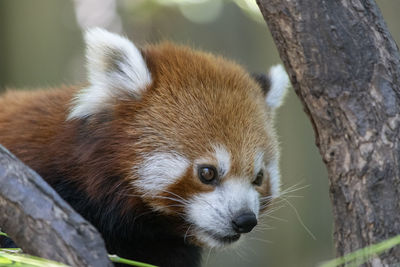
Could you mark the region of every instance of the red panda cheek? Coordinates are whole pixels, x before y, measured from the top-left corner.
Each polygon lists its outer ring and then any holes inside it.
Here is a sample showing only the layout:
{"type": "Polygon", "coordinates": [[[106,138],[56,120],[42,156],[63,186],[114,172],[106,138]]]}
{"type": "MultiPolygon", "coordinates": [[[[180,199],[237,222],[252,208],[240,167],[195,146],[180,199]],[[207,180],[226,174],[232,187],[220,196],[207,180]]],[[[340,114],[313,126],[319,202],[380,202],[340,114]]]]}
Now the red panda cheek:
{"type": "Polygon", "coordinates": [[[187,201],[197,194],[200,193],[210,192],[213,191],[213,187],[208,185],[203,184],[199,182],[197,177],[193,177],[191,168],[188,168],[185,174],[179,179],[174,183],[169,186],[163,193],[161,193],[163,200],[162,205],[168,208],[177,212],[184,212],[187,201]]]}
{"type": "Polygon", "coordinates": [[[278,157],[270,161],[266,167],[265,180],[262,186],[258,187],[257,190],[261,196],[260,201],[261,206],[260,212],[264,211],[270,207],[272,201],[280,196],[280,175],[278,157]]]}
{"type": "Polygon", "coordinates": [[[187,158],[175,152],[154,152],[143,155],[142,161],[138,164],[133,166],[132,170],[136,177],[132,182],[132,185],[145,196],[147,195],[154,196],[164,191],[170,185],[174,183],[185,174],[190,164],[187,158]]]}
{"type": "Polygon", "coordinates": [[[187,171],[190,166],[189,160],[183,155],[173,151],[163,152],[158,151],[154,152],[144,153],[141,157],[140,162],[131,167],[131,171],[133,175],[131,182],[132,187],[143,200],[149,206],[154,210],[170,214],[171,212],[170,208],[175,208],[183,204],[180,196],[174,193],[170,192],[169,187],[179,181],[182,177],[186,175],[187,171]]]}
{"type": "Polygon", "coordinates": [[[272,201],[271,190],[270,177],[268,173],[264,175],[265,176],[263,184],[260,186],[256,187],[257,192],[260,194],[260,213],[263,212],[265,212],[270,206],[272,201]]]}

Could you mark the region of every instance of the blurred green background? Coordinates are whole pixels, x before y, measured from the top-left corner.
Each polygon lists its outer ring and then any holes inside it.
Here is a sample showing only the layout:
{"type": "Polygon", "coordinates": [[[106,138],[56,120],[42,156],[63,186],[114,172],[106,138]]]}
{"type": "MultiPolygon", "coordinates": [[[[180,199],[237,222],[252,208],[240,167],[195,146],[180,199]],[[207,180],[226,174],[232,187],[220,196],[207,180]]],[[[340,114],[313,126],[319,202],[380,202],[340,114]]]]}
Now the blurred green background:
{"type": "MultiPolygon", "coordinates": [[[[42,87],[54,87],[64,84],[85,83],[85,62],[82,29],[93,26],[100,26],[116,32],[126,33],[138,45],[168,40],[220,54],[237,61],[251,72],[266,72],[271,65],[281,62],[268,29],[261,16],[254,1],[202,0],[77,0],[73,1],[59,0],[37,0],[33,1],[11,0],[0,0],[0,91],[6,88],[31,89],[42,87]]],[[[235,248],[222,251],[205,251],[203,266],[315,266],[320,262],[334,257],[332,234],[332,218],[328,190],[327,174],[315,145],[313,131],[298,99],[292,89],[278,116],[278,129],[282,146],[282,168],[283,190],[295,186],[300,189],[289,194],[288,203],[284,202],[285,206],[274,213],[275,218],[268,218],[260,229],[235,248]],[[272,229],[265,229],[267,225],[272,229]]],[[[400,7],[400,0],[380,0],[378,3],[395,40],[400,40],[400,18],[398,14],[400,7]]]]}

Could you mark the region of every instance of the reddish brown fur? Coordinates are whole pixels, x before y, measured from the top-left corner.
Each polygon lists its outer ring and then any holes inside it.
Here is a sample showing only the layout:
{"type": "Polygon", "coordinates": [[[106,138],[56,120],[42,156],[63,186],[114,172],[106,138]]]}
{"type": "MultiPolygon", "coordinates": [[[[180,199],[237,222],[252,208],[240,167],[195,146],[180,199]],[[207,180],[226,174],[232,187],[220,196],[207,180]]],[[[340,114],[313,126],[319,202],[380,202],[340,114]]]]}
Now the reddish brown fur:
{"type": "MultiPolygon", "coordinates": [[[[165,43],[157,46],[149,46],[142,51],[152,74],[153,83],[144,93],[140,100],[123,100],[116,102],[112,108],[87,119],[66,121],[71,101],[78,88],[72,87],[64,87],[57,89],[26,92],[9,91],[0,98],[0,143],[47,179],[47,174],[51,172],[67,173],[69,178],[94,199],[118,191],[112,201],[125,203],[123,212],[130,212],[131,208],[145,205],[143,201],[153,207],[166,207],[172,205],[171,201],[149,197],[141,198],[131,183],[136,177],[131,168],[143,162],[140,153],[148,153],[159,148],[175,151],[184,155],[192,162],[202,156],[212,152],[212,144],[222,144],[229,148],[232,158],[232,167],[226,179],[237,177],[246,177],[253,179],[253,166],[255,153],[260,150],[265,151],[267,160],[277,152],[277,147],[272,126],[272,115],[264,101],[265,96],[257,83],[240,67],[234,63],[206,53],[196,52],[188,48],[165,43]]],[[[204,184],[195,176],[192,164],[185,175],[167,189],[172,192],[186,199],[198,193],[211,191],[214,187],[204,184]]],[[[270,195],[270,184],[264,181],[263,186],[257,189],[264,197],[270,195]]],[[[177,213],[183,212],[182,207],[168,208],[177,213]]]]}

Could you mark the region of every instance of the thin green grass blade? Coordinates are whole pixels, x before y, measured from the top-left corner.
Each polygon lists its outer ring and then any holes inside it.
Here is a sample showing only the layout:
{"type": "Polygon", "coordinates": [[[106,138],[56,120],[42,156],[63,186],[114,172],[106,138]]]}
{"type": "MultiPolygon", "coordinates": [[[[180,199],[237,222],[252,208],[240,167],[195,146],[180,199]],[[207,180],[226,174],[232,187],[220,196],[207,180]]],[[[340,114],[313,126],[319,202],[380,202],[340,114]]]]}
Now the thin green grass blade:
{"type": "Polygon", "coordinates": [[[19,248],[0,248],[0,252],[16,253],[22,253],[22,250],[19,248]]]}
{"type": "Polygon", "coordinates": [[[0,252],[0,266],[10,266],[31,267],[69,267],[66,265],[53,261],[25,254],[20,254],[15,251],[6,251],[10,249],[1,249],[0,252]]]}
{"type": "Polygon", "coordinates": [[[5,233],[1,231],[0,232],[0,236],[4,236],[8,237],[9,236],[5,233]]]}
{"type": "MultiPolygon", "coordinates": [[[[30,267],[33,266],[50,266],[48,267],[57,266],[67,266],[62,264],[61,264],[37,257],[25,254],[19,254],[23,251],[18,248],[0,248],[0,266],[6,266],[18,263],[17,267],[18,266],[30,267]],[[53,265],[57,263],[59,265],[53,265]]],[[[149,264],[122,258],[116,255],[109,255],[109,259],[113,262],[119,263],[123,263],[128,265],[140,267],[157,267],[157,266],[149,264]]],[[[0,236],[4,236],[9,237],[6,233],[0,231],[0,236]]]]}
{"type": "Polygon", "coordinates": [[[123,258],[120,257],[116,255],[109,255],[109,257],[112,262],[128,264],[128,265],[140,267],[157,267],[157,266],[149,264],[136,261],[130,260],[123,258]]]}
{"type": "Polygon", "coordinates": [[[395,246],[400,245],[400,234],[398,236],[388,239],[377,244],[374,244],[361,249],[357,250],[342,257],[338,258],[322,263],[319,267],[336,267],[345,264],[349,267],[352,266],[358,266],[366,262],[366,261],[374,256],[384,252],[390,249],[395,246]]]}

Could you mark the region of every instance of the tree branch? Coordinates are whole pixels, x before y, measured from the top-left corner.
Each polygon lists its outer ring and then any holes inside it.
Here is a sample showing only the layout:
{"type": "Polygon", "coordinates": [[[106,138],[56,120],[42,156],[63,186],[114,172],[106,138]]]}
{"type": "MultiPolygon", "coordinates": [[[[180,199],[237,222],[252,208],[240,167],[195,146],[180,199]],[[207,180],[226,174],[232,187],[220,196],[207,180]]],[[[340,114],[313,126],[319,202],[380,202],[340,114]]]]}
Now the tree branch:
{"type": "MultiPolygon", "coordinates": [[[[373,0],[336,1],[294,0],[290,1],[272,0],[256,0],[270,29],[282,59],[290,76],[294,89],[302,102],[315,130],[317,144],[328,170],[335,222],[335,240],[338,255],[342,255],[370,244],[376,243],[400,233],[400,147],[399,143],[400,119],[400,92],[399,88],[400,66],[399,51],[388,30],[378,8],[373,0]]],[[[372,260],[368,263],[388,265],[400,262],[400,246],[372,260]]]]}
{"type": "Polygon", "coordinates": [[[113,266],[107,257],[108,255],[103,240],[95,228],[78,214],[36,173],[26,166],[8,151],[0,145],[0,226],[26,253],[54,260],[74,266],[113,266]]]}

